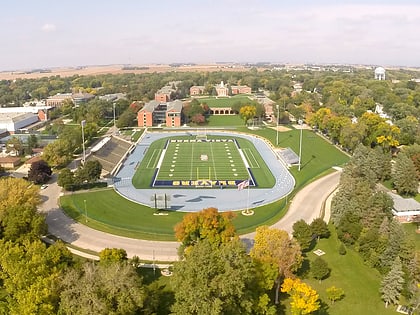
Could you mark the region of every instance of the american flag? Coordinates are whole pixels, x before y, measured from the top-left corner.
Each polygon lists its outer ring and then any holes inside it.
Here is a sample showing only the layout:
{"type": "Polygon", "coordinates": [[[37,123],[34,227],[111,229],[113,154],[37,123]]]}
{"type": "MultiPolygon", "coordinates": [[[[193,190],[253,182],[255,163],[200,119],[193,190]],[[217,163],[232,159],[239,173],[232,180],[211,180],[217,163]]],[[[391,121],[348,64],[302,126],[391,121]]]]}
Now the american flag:
{"type": "Polygon", "coordinates": [[[250,185],[250,184],[249,180],[245,180],[241,182],[237,185],[238,189],[238,190],[242,190],[250,185]]]}

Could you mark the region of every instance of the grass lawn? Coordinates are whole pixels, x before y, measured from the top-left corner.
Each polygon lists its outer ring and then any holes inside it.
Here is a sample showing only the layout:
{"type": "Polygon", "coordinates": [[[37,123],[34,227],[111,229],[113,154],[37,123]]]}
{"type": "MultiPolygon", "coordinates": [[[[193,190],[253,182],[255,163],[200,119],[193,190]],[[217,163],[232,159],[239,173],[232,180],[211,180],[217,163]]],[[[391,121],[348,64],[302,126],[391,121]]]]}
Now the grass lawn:
{"type": "Polygon", "coordinates": [[[226,136],[209,136],[208,139],[216,141],[195,142],[195,137],[184,136],[180,137],[170,137],[158,140],[152,143],[133,177],[133,185],[137,188],[148,188],[152,186],[163,186],[174,188],[182,186],[195,187],[190,181],[203,180],[215,181],[212,187],[219,187],[220,183],[225,186],[235,187],[240,182],[251,177],[245,164],[247,163],[259,188],[271,188],[275,183],[275,179],[262,158],[254,146],[248,139],[236,138],[239,146],[234,142],[235,138],[226,136]]]}
{"type": "MultiPolygon", "coordinates": [[[[95,229],[114,234],[134,238],[150,240],[174,241],[174,226],[181,221],[183,217],[186,213],[173,211],[168,211],[168,215],[154,215],[155,209],[132,202],[122,197],[111,189],[92,192],[70,194],[60,197],[60,205],[67,214],[74,219],[95,229]],[[86,205],[88,221],[86,224],[86,219],[84,207],[84,200],[86,200],[86,205]]],[[[283,199],[276,202],[254,209],[255,213],[253,216],[243,216],[237,210],[237,217],[232,220],[239,235],[254,231],[257,226],[265,224],[274,224],[285,214],[284,203],[283,199]]]]}
{"type": "Polygon", "coordinates": [[[234,104],[239,102],[242,103],[250,103],[251,101],[247,96],[243,95],[235,95],[237,96],[227,97],[221,97],[215,98],[217,97],[200,98],[196,99],[201,103],[206,103],[209,107],[214,108],[232,107],[234,104]]]}
{"type": "Polygon", "coordinates": [[[403,223],[402,226],[407,234],[414,240],[417,252],[418,251],[420,251],[420,233],[417,233],[418,229],[417,228],[418,224],[416,223],[403,223]]]}
{"type": "Polygon", "coordinates": [[[222,127],[226,126],[231,127],[243,127],[244,125],[244,120],[241,119],[239,115],[210,115],[207,119],[208,122],[207,125],[198,128],[207,127],[222,127]]]}
{"type": "MultiPolygon", "coordinates": [[[[302,280],[311,285],[319,294],[321,300],[327,304],[327,309],[319,314],[340,315],[367,314],[396,314],[395,307],[391,306],[386,309],[382,300],[381,301],[379,290],[382,277],[377,270],[369,267],[364,264],[358,253],[347,247],[347,255],[339,255],[338,250],[340,243],[334,230],[329,239],[321,239],[315,248],[323,250],[326,254],[321,257],[328,263],[331,269],[331,273],[329,277],[321,282],[312,278],[310,273],[302,280]],[[326,289],[332,286],[342,288],[345,293],[345,298],[330,305],[326,295],[326,289]]],[[[309,252],[306,257],[311,261],[317,257],[314,253],[309,252]]]]}
{"type": "MultiPolygon", "coordinates": [[[[331,170],[332,166],[342,166],[349,160],[349,156],[339,150],[324,139],[314,132],[309,130],[303,130],[302,135],[302,148],[301,171],[298,171],[298,166],[294,166],[289,169],[296,180],[296,188],[299,188],[325,173],[331,170]]],[[[292,129],[289,131],[283,132],[279,132],[279,143],[278,147],[283,148],[289,147],[297,154],[299,154],[299,148],[300,130],[292,129]]],[[[244,128],[240,131],[242,131],[260,136],[266,138],[275,146],[276,140],[276,130],[269,128],[264,128],[257,130],[251,130],[244,128]]]]}

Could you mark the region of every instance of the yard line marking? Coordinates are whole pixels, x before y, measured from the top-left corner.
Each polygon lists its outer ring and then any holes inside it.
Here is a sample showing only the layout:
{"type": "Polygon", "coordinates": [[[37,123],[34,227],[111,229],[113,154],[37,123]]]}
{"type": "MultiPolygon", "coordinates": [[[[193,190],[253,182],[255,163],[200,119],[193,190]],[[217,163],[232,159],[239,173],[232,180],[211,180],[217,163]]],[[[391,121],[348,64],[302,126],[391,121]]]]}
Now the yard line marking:
{"type": "Polygon", "coordinates": [[[210,142],[210,148],[212,156],[212,161],[214,172],[214,178],[216,181],[217,177],[217,173],[216,171],[215,160],[213,150],[212,142],[210,142]]]}

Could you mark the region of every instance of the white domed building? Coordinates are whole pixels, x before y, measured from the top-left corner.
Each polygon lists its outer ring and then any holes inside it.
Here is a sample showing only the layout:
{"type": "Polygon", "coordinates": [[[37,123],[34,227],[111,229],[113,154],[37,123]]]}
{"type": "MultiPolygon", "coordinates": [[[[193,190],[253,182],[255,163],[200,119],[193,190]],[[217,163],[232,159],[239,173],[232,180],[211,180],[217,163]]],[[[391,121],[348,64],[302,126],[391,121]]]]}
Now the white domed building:
{"type": "Polygon", "coordinates": [[[385,80],[386,78],[386,70],[382,67],[377,67],[374,72],[375,78],[375,80],[385,80]]]}

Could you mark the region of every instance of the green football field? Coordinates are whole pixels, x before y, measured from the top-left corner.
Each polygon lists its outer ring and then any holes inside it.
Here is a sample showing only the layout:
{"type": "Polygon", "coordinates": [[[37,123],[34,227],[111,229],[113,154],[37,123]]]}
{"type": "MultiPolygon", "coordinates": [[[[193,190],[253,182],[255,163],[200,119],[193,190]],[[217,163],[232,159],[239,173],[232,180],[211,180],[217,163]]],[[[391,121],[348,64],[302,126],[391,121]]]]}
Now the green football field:
{"type": "Polygon", "coordinates": [[[247,179],[249,175],[243,161],[235,142],[233,140],[219,139],[213,139],[213,141],[193,142],[184,142],[184,140],[173,140],[169,141],[163,161],[158,174],[157,179],[184,179],[186,178],[194,180],[199,179],[212,179],[216,180],[237,179],[247,179]]]}
{"type": "Polygon", "coordinates": [[[209,136],[207,140],[183,136],[185,137],[170,137],[156,141],[149,147],[133,178],[133,185],[138,188],[144,187],[145,183],[150,187],[167,187],[171,188],[182,187],[236,187],[240,182],[250,179],[252,185],[260,187],[272,187],[275,182],[274,178],[260,155],[251,142],[243,139],[231,137],[221,137],[209,136]]]}

